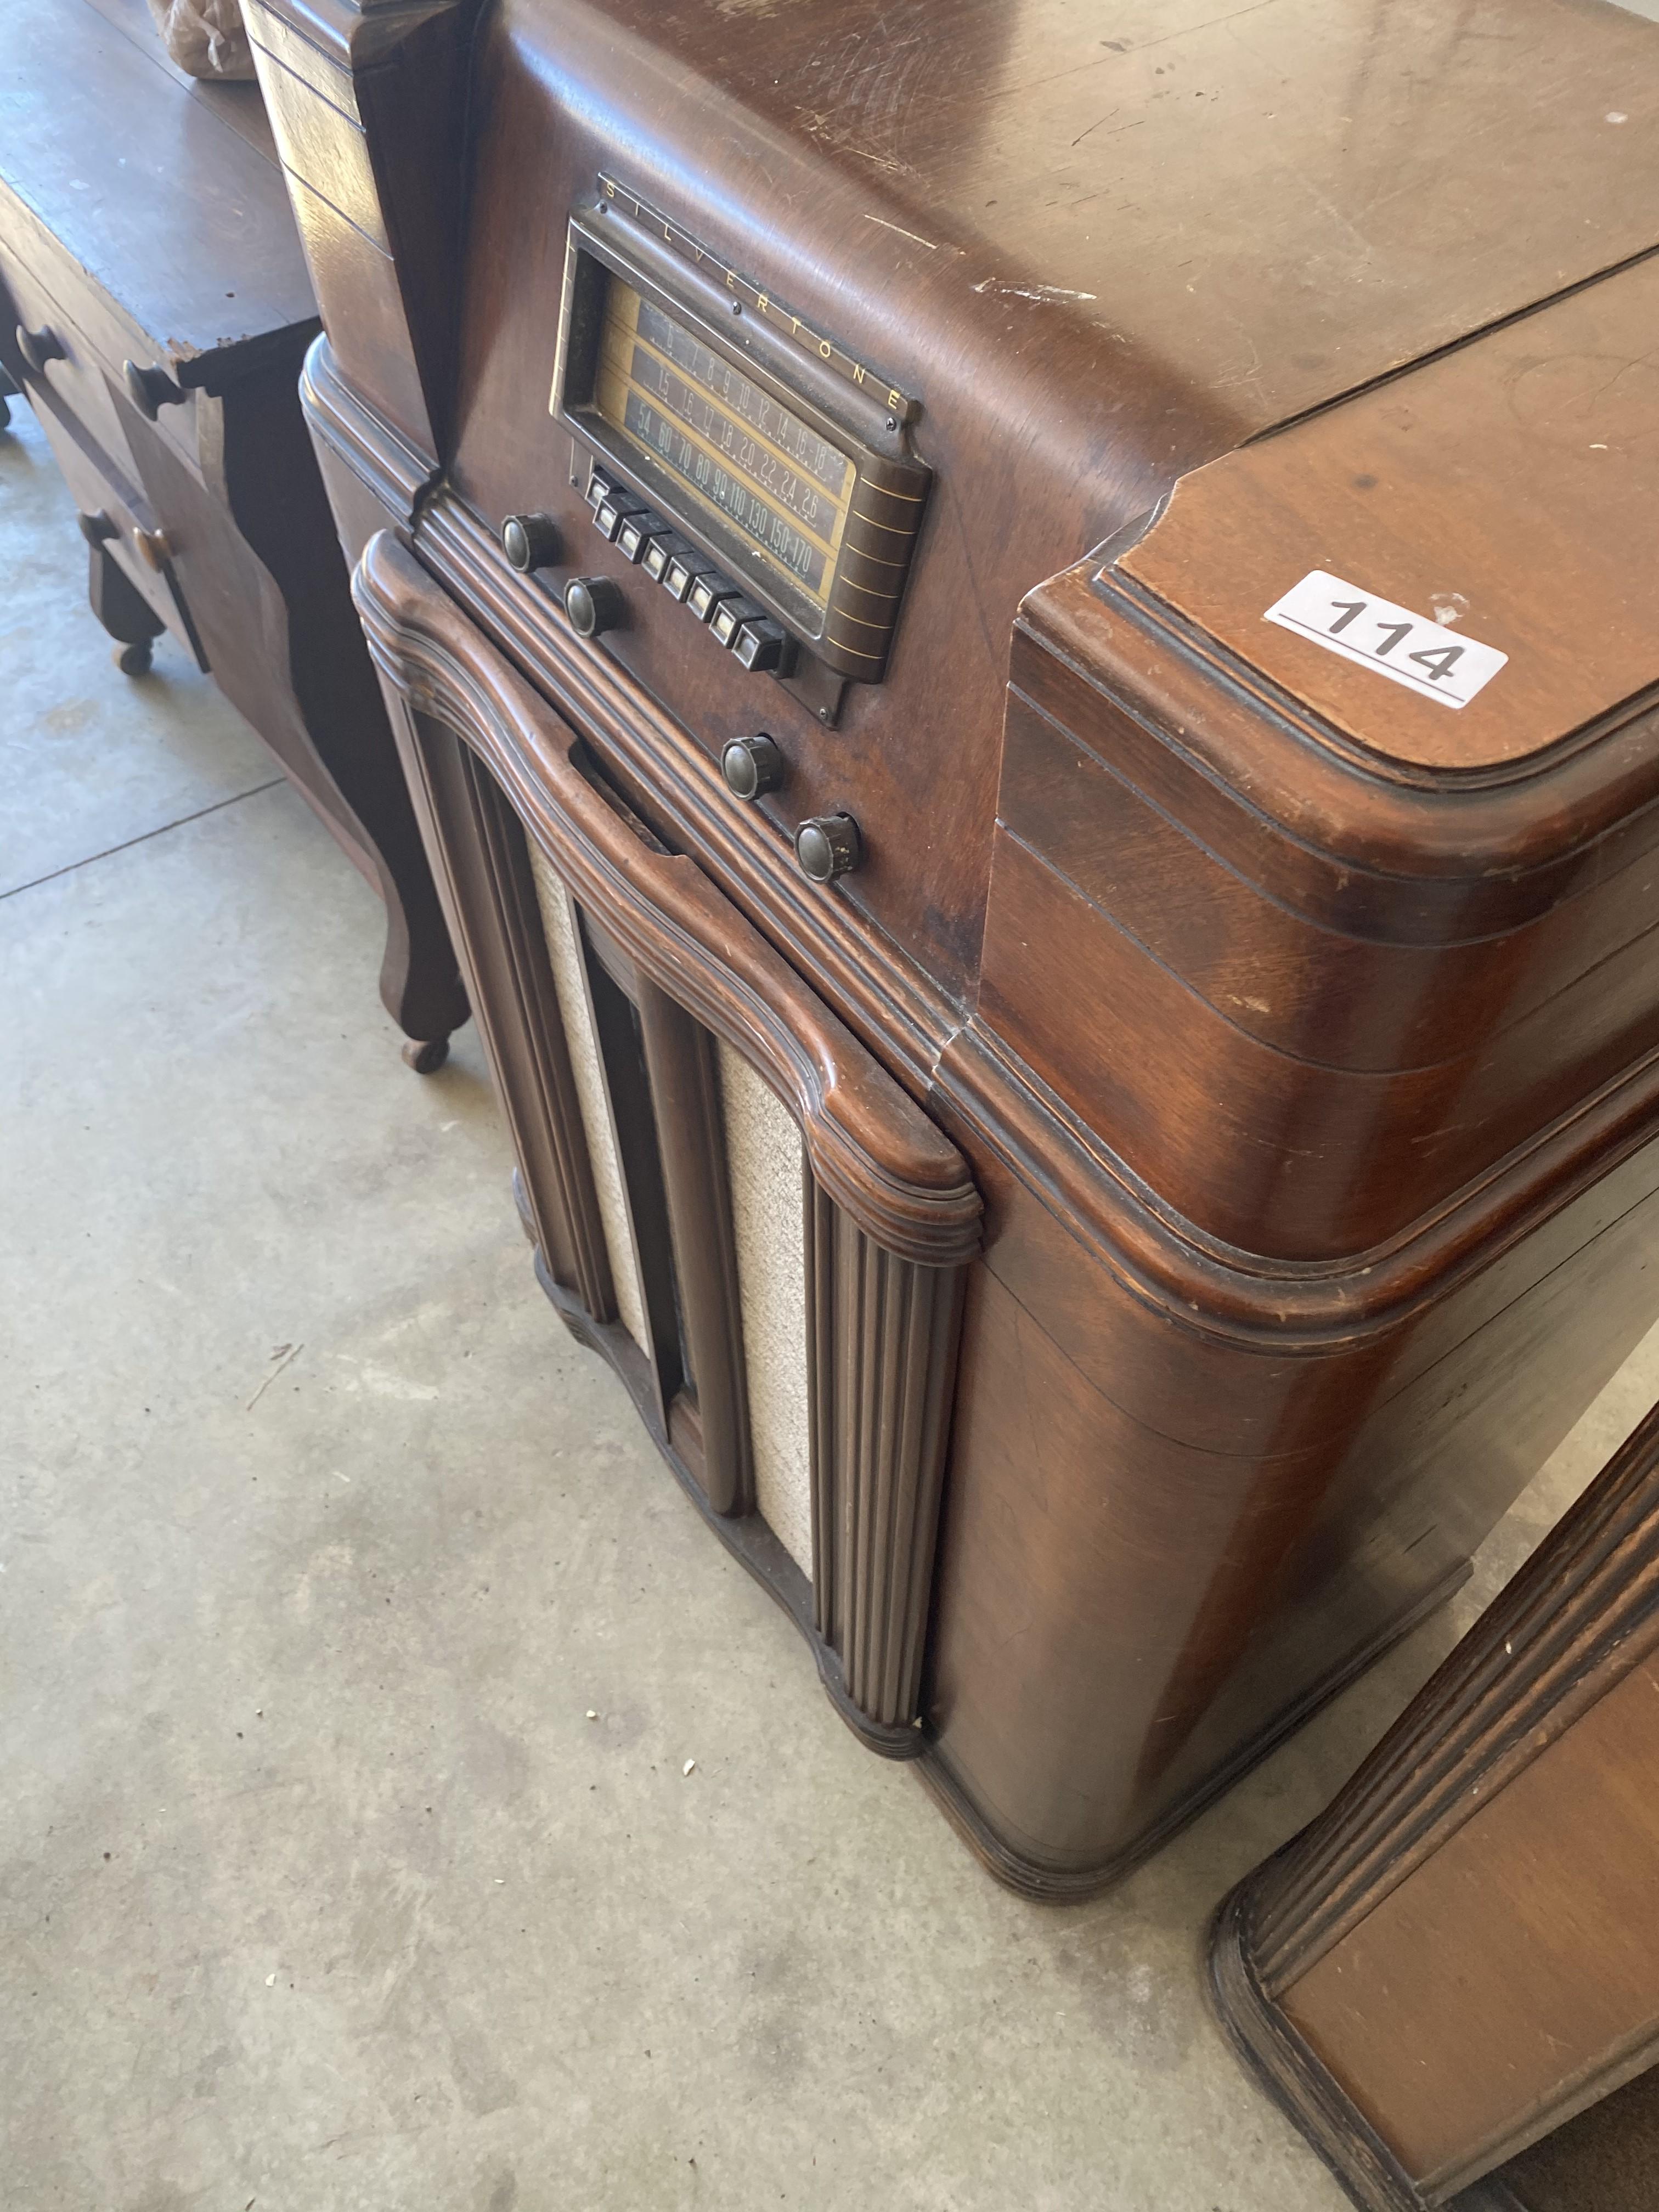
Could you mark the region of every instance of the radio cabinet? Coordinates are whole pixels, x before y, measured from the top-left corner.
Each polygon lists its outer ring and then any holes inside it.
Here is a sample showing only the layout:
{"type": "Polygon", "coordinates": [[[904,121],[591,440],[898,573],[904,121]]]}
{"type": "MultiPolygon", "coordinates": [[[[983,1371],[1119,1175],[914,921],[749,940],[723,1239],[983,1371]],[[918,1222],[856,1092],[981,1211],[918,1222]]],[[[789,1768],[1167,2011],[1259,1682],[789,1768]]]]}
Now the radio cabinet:
{"type": "Polygon", "coordinates": [[[744,39],[719,6],[512,0],[471,10],[256,0],[250,22],[303,216],[328,335],[307,357],[307,411],[518,1152],[523,1212],[555,1306],[613,1362],[693,1500],[805,1629],[841,1710],[876,1747],[907,1753],[985,1863],[1036,1897],[1080,1896],[1124,1870],[1459,1583],[1473,1550],[1658,1313],[1659,980],[1651,949],[1659,646],[1650,601],[1659,403],[1639,368],[1652,310],[1655,27],[1615,8],[1528,0],[1502,43],[1451,32],[1432,11],[1268,0],[1249,41],[1156,3],[1105,46],[1070,7],[920,3],[900,45],[876,0],[800,0],[744,39]],[[914,497],[881,594],[869,682],[826,652],[857,482],[914,497]],[[1370,659],[1423,653],[1415,690],[1266,616],[1324,574],[1353,579],[1370,659]],[[465,222],[423,241],[410,222],[416,171],[465,222]],[[856,1093],[859,1166],[830,1136],[856,1093]],[[1498,662],[1455,708],[1436,688],[1498,662]]]}

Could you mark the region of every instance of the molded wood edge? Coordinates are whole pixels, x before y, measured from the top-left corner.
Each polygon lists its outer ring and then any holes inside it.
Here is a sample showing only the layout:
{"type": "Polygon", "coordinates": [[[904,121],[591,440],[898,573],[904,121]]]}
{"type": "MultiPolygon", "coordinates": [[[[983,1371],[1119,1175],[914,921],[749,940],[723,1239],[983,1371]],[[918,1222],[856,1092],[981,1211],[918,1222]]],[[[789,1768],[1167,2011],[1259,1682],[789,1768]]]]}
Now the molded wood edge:
{"type": "Polygon", "coordinates": [[[1245,1884],[1224,1899],[1212,1923],[1208,1956],[1207,1993],[1222,2028],[1240,2059],[1269,2099],[1292,2123],[1363,2212],[1425,2212],[1426,2202],[1352,2101],[1265,1995],[1252,1963],[1245,1884]]]}
{"type": "Polygon", "coordinates": [[[1461,1643],[1326,1811],[1297,1840],[1249,1880],[1254,1968],[1272,1996],[1280,1996],[1597,1701],[1659,1647],[1659,1407],[1654,1409],[1461,1643]]]}
{"type": "Polygon", "coordinates": [[[592,906],[644,970],[749,1060],[801,1121],[813,1172],[821,1184],[881,1248],[923,1266],[957,1267],[978,1252],[981,1204],[960,1154],[689,860],[652,847],[575,765],[576,735],[504,665],[409,553],[383,532],[367,547],[353,586],[374,657],[416,708],[434,714],[473,741],[488,737],[489,764],[581,900],[592,906]]]}

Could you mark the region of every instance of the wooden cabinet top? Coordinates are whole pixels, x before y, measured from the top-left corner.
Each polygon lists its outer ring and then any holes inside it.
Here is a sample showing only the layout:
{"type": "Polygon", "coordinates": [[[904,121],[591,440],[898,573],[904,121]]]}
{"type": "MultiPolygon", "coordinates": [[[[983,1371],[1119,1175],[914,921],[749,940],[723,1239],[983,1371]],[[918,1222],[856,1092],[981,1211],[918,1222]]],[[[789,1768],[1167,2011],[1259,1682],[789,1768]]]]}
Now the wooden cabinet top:
{"type": "MultiPolygon", "coordinates": [[[[1267,0],[1220,9],[1204,0],[506,0],[504,21],[562,76],[629,88],[629,108],[647,122],[639,161],[654,166],[694,117],[698,167],[717,161],[725,198],[777,224],[787,253],[891,288],[939,343],[973,333],[1014,368],[1040,363],[1048,389],[1091,385],[1103,416],[1115,387],[1154,378],[1183,409],[1215,420],[1218,451],[1647,249],[1659,233],[1659,31],[1631,11],[1595,0],[1486,0],[1452,11],[1431,0],[1267,0]]],[[[644,173],[624,179],[635,191],[672,181],[644,173]]]]}
{"type": "Polygon", "coordinates": [[[1650,356],[1659,318],[1659,261],[1650,259],[1199,471],[1180,482],[1162,519],[1115,565],[1371,753],[1432,771],[1510,771],[1659,684],[1659,617],[1652,582],[1659,561],[1659,371],[1650,356]],[[1434,686],[1459,679],[1445,653],[1470,641],[1505,656],[1503,666],[1452,712],[1434,686]],[[1306,574],[1331,574],[1306,631],[1266,617],[1306,574]],[[1354,607],[1367,594],[1424,618],[1414,634],[1354,607]],[[1408,664],[1405,676],[1379,654],[1393,651],[1408,664]]]}
{"type": "Polygon", "coordinates": [[[179,364],[228,354],[317,320],[313,295],[283,177],[256,84],[196,85],[169,62],[143,0],[37,0],[22,35],[13,36],[0,82],[0,236],[50,287],[67,258],[179,364]]]}

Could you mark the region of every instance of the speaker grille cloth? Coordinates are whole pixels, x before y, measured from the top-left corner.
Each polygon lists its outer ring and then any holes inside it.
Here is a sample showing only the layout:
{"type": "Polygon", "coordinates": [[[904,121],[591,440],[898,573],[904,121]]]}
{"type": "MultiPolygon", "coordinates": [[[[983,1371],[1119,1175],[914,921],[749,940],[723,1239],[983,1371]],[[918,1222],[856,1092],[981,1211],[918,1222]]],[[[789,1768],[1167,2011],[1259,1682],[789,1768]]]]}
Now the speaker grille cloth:
{"type": "Polygon", "coordinates": [[[649,1353],[650,1341],[642,1286],[597,1034],[593,1024],[574,919],[566,887],[532,839],[530,851],[536,890],[586,1139],[619,1312],[627,1329],[641,1349],[649,1353]]]}
{"type": "Polygon", "coordinates": [[[757,1506],[763,1516],[810,1580],[812,1575],[811,1459],[807,1352],[805,1152],[801,1134],[792,1115],[745,1060],[722,1041],[719,1056],[757,1506]]]}

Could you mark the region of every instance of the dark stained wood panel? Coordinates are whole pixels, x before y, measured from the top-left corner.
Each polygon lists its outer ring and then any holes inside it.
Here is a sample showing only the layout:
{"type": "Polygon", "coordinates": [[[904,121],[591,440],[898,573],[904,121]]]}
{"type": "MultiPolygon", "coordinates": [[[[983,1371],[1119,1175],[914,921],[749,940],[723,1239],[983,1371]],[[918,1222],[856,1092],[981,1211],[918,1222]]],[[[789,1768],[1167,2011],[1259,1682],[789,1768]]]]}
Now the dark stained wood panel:
{"type": "Polygon", "coordinates": [[[179,362],[315,321],[315,307],[281,169],[226,117],[258,100],[255,85],[197,88],[177,76],[161,48],[141,45],[139,23],[119,28],[88,0],[44,0],[40,7],[15,8],[4,71],[0,76],[0,179],[97,286],[179,362]],[[131,131],[115,127],[119,117],[134,118],[131,131]]]}
{"type": "Polygon", "coordinates": [[[1651,259],[1366,394],[1216,462],[1181,482],[1163,519],[1116,565],[1354,738],[1391,758],[1438,770],[1472,770],[1520,762],[1659,684],[1659,610],[1650,582],[1659,562],[1659,365],[1651,356],[1659,315],[1659,260],[1651,259]],[[1433,621],[1448,613],[1447,644],[1466,635],[1506,654],[1509,661],[1464,708],[1449,710],[1263,618],[1267,608],[1312,569],[1322,569],[1433,621]]]}
{"type": "Polygon", "coordinates": [[[1617,9],[1572,0],[1480,0],[1450,12],[1432,0],[1267,0],[1232,8],[1207,0],[954,0],[946,32],[929,0],[513,0],[508,12],[588,72],[601,45],[650,106],[704,114],[712,137],[744,111],[730,190],[761,219],[783,223],[803,257],[860,270],[865,292],[888,291],[895,319],[918,307],[933,331],[960,333],[965,353],[1000,352],[1009,376],[1047,373],[1055,337],[1093,349],[1097,421],[1109,422],[1115,386],[1150,373],[1248,435],[1650,246],[1659,234],[1659,27],[1617,9]],[[803,151],[820,172],[812,200],[793,198],[803,151]],[[769,158],[787,139],[787,169],[769,158]]]}

